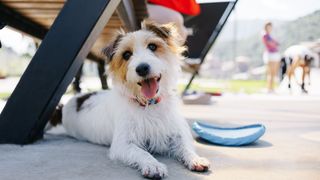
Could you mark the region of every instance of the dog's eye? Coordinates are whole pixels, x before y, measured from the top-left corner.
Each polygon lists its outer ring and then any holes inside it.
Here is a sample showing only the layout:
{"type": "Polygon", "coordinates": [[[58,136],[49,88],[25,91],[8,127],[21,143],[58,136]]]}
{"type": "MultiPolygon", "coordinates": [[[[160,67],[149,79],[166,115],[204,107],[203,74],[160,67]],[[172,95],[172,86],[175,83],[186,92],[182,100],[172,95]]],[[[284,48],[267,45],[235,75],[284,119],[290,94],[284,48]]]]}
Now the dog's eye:
{"type": "Polygon", "coordinates": [[[157,45],[153,43],[149,43],[151,44],[148,44],[148,49],[150,49],[152,51],[156,51],[157,47],[157,45]]]}
{"type": "Polygon", "coordinates": [[[125,51],[122,55],[123,59],[128,60],[129,60],[132,55],[132,52],[128,51],[125,51]]]}

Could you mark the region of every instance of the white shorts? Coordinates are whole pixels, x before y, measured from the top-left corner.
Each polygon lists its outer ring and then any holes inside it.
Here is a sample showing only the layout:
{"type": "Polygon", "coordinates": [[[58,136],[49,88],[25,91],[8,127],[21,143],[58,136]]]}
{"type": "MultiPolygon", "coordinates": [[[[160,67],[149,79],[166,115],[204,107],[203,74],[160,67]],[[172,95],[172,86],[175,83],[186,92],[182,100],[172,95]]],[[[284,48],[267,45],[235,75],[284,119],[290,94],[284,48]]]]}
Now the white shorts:
{"type": "Polygon", "coordinates": [[[268,62],[280,62],[281,58],[280,54],[277,52],[271,52],[265,51],[263,54],[263,60],[266,65],[268,62]]]}

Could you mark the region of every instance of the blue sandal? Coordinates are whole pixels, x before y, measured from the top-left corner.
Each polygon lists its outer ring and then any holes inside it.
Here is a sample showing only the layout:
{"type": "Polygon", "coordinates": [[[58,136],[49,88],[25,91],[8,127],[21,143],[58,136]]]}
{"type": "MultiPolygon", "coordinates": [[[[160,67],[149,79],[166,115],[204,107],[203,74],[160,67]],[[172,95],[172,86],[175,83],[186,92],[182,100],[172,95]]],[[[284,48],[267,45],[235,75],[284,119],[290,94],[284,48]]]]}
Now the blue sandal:
{"type": "Polygon", "coordinates": [[[219,127],[211,125],[198,122],[194,122],[192,127],[195,132],[202,138],[214,144],[216,144],[226,146],[238,146],[247,145],[252,143],[258,140],[265,132],[265,126],[261,124],[256,124],[238,127],[230,128],[219,127]]]}

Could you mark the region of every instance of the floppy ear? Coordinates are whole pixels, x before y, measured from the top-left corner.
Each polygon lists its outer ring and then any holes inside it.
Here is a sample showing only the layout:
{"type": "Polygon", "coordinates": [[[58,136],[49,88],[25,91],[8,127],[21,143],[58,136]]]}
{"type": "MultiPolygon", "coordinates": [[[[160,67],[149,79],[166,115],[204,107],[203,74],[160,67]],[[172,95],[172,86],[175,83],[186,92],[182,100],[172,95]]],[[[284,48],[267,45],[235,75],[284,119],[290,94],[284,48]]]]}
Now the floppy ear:
{"type": "Polygon", "coordinates": [[[158,24],[149,20],[144,20],[141,25],[142,29],[143,30],[147,30],[152,32],[156,35],[164,40],[169,46],[172,51],[176,53],[181,55],[184,53],[186,53],[187,49],[184,45],[184,40],[180,35],[176,26],[174,23],[162,24],[158,24]]]}
{"type": "Polygon", "coordinates": [[[167,41],[171,39],[173,39],[176,41],[180,41],[181,37],[180,36],[177,32],[178,31],[176,26],[174,23],[162,24],[158,24],[152,21],[148,20],[144,20],[141,25],[142,29],[150,31],[154,33],[161,38],[167,41]]]}
{"type": "Polygon", "coordinates": [[[102,55],[106,57],[108,62],[112,61],[112,59],[114,55],[120,41],[123,36],[123,34],[118,34],[115,39],[110,42],[106,47],[102,49],[102,55]]]}
{"type": "Polygon", "coordinates": [[[310,61],[314,59],[313,56],[307,55],[305,55],[305,60],[309,60],[310,61]]]}
{"type": "Polygon", "coordinates": [[[305,55],[305,61],[309,62],[309,64],[312,60],[313,62],[314,57],[309,55],[305,55]]]}
{"type": "Polygon", "coordinates": [[[148,20],[144,20],[141,25],[142,29],[146,30],[151,31],[157,35],[158,36],[164,39],[168,39],[171,33],[171,30],[169,26],[166,26],[158,24],[154,22],[148,20]]]}

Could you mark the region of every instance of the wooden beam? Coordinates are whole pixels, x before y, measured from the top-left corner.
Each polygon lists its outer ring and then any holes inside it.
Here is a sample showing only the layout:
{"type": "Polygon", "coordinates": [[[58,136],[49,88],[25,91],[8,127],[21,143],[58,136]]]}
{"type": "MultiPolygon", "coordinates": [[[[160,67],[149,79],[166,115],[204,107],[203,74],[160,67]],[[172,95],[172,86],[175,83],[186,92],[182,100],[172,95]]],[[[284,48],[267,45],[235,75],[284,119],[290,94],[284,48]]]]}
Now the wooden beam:
{"type": "Polygon", "coordinates": [[[0,3],[0,21],[6,23],[7,25],[12,27],[25,33],[40,39],[43,39],[45,36],[48,30],[48,29],[41,25],[30,19],[25,17],[13,9],[7,6],[2,3],[0,3]]]}
{"type": "Polygon", "coordinates": [[[3,2],[14,2],[18,3],[23,2],[40,2],[38,1],[45,2],[63,2],[63,3],[67,0],[0,0],[3,2]]]}
{"type": "MultiPolygon", "coordinates": [[[[40,40],[44,39],[44,38],[48,31],[54,20],[54,19],[51,20],[46,23],[50,24],[46,26],[41,25],[39,22],[36,22],[32,19],[21,14],[20,11],[18,12],[11,8],[1,3],[0,4],[0,22],[13,28],[23,33],[27,34],[36,38],[40,40]]],[[[91,59],[98,56],[94,55],[91,51],[88,56],[88,58],[95,61],[98,61],[102,58],[95,59],[91,59]]],[[[118,28],[120,25],[119,24],[115,25],[109,26],[113,28],[118,28]]],[[[112,16],[110,19],[116,20],[117,16],[112,16]]],[[[120,21],[118,18],[118,22],[120,23],[120,21]]]]}
{"type": "Polygon", "coordinates": [[[14,2],[6,2],[5,4],[10,7],[16,9],[61,9],[63,7],[64,3],[62,2],[55,2],[47,3],[49,2],[44,2],[38,1],[40,2],[18,2],[20,3],[14,2]]]}
{"type": "Polygon", "coordinates": [[[96,40],[116,8],[120,0],[96,0],[92,1],[84,0],[68,0],[59,14],[33,58],[8,101],[0,116],[0,143],[27,144],[35,141],[43,136],[43,129],[63,94],[77,72],[90,50],[93,44],[96,40]]]}

